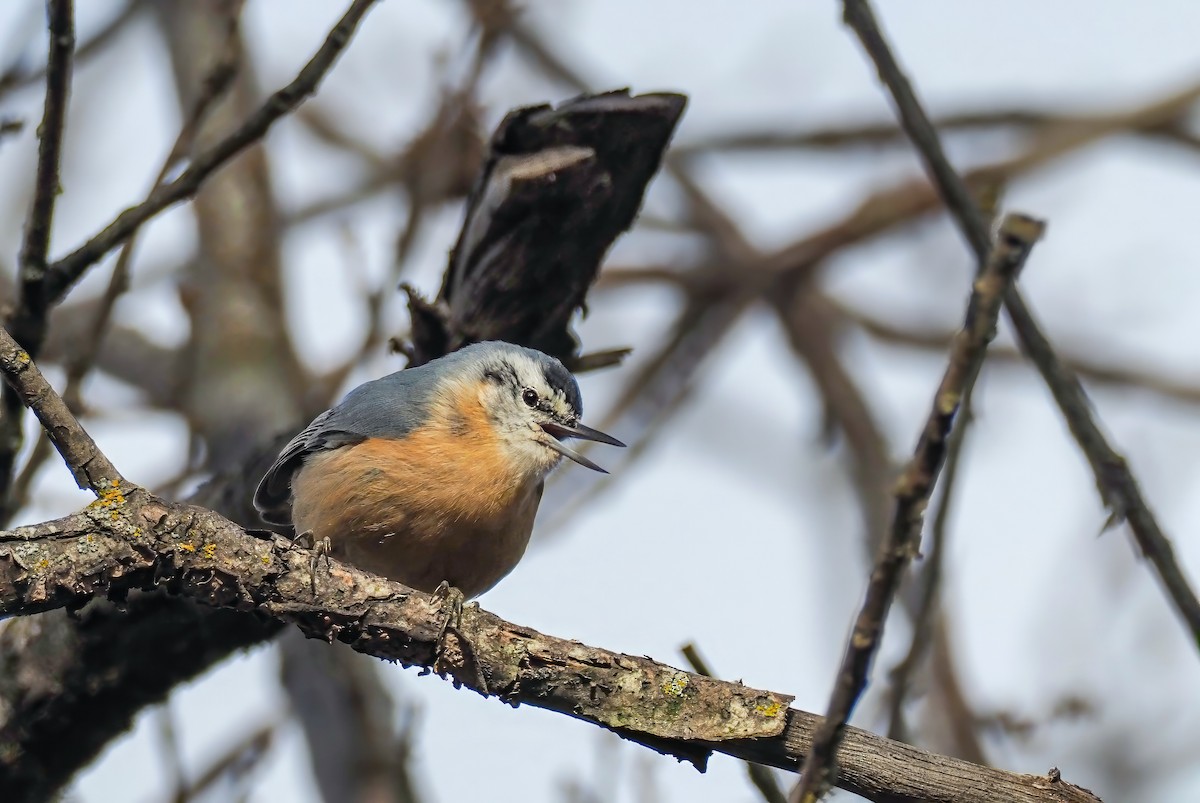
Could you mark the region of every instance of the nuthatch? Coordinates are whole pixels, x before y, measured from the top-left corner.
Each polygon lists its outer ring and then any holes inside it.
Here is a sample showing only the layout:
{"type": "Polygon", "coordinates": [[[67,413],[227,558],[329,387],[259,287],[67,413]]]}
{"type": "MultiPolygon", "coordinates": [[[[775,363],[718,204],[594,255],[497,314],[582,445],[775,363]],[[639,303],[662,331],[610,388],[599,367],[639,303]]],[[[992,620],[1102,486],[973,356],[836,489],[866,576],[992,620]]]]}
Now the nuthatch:
{"type": "Polygon", "coordinates": [[[546,475],[565,457],[593,470],[605,471],[561,442],[568,437],[624,446],[619,440],[579,423],[583,403],[575,379],[559,361],[535,350],[501,342],[486,342],[469,346],[419,367],[403,370],[361,385],[336,406],[320,415],[284,448],[255,491],[254,504],[266,522],[294,526],[296,532],[326,546],[334,557],[428,593],[451,586],[468,598],[484,593],[512,570],[526,550],[546,475]]]}

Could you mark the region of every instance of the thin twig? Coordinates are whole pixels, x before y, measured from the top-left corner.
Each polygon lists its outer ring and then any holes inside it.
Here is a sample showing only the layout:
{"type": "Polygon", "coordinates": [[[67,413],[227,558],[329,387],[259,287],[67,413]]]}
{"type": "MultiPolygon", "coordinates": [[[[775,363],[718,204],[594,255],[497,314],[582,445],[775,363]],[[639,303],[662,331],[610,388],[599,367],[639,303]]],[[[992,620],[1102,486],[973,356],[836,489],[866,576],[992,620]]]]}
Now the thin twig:
{"type": "Polygon", "coordinates": [[[49,49],[43,117],[39,130],[38,159],[34,195],[20,255],[21,302],[22,310],[27,319],[15,334],[30,350],[36,350],[44,333],[44,317],[48,304],[43,288],[47,267],[47,257],[56,200],[61,191],[59,170],[71,81],[74,44],[74,17],[72,0],[51,0],[47,5],[49,32],[49,49]]]}
{"type": "MultiPolygon", "coordinates": [[[[767,803],[787,803],[787,797],[774,774],[765,766],[752,762],[746,762],[747,772],[751,782],[767,803]]],[[[682,648],[681,652],[693,670],[698,674],[708,677],[717,677],[694,644],[689,643],[682,648]]]]}
{"type": "Polygon", "coordinates": [[[930,530],[930,541],[923,569],[918,578],[920,584],[917,601],[917,609],[912,622],[913,632],[908,653],[890,672],[890,692],[888,737],[900,741],[910,741],[903,710],[915,668],[924,661],[927,654],[933,629],[933,612],[939,599],[943,564],[945,559],[948,520],[954,497],[965,437],[972,419],[971,400],[973,389],[964,395],[959,416],[960,420],[950,436],[943,476],[940,499],[930,530]]]}
{"type": "MultiPolygon", "coordinates": [[[[1060,353],[1060,359],[1082,379],[1095,384],[1142,391],[1161,397],[1165,401],[1171,401],[1190,406],[1200,406],[1200,385],[1179,381],[1136,365],[1120,365],[1089,353],[1060,353]]],[[[840,314],[873,338],[897,345],[942,352],[948,347],[954,335],[953,330],[921,326],[910,327],[885,320],[865,311],[835,302],[840,314]]],[[[989,365],[994,367],[998,364],[1028,364],[1018,348],[997,343],[989,351],[989,365]]],[[[1095,350],[1097,354],[1109,354],[1112,348],[1100,343],[1095,350]]],[[[623,274],[620,281],[632,283],[633,279],[626,279],[623,274]]],[[[646,282],[655,280],[651,275],[646,282]]]]}
{"type": "MultiPolygon", "coordinates": [[[[74,45],[74,13],[72,0],[51,0],[47,5],[49,47],[46,74],[46,88],[42,121],[39,127],[39,143],[34,195],[19,258],[20,265],[19,302],[10,323],[13,335],[31,355],[36,356],[45,338],[49,301],[45,288],[49,245],[57,196],[60,192],[60,162],[71,82],[74,45]]],[[[0,522],[7,521],[12,511],[11,490],[17,456],[23,443],[21,398],[6,386],[3,392],[3,414],[0,418],[0,522]]]]}
{"type": "Polygon", "coordinates": [[[981,276],[975,281],[962,329],[957,337],[917,447],[895,487],[896,506],[892,522],[881,546],[861,610],[858,615],[838,674],[826,717],[818,729],[810,752],[806,756],[795,797],[802,803],[813,803],[831,787],[836,775],[834,755],[848,719],[865,688],[873,659],[881,640],[888,610],[899,586],[903,572],[917,551],[927,503],[945,460],[949,436],[962,399],[978,376],[988,344],[993,337],[1002,300],[1043,230],[1043,224],[1031,218],[1009,214],[1002,223],[994,251],[981,276]]]}
{"type": "Polygon", "coordinates": [[[47,435],[43,432],[37,436],[37,441],[27,460],[13,480],[10,487],[8,498],[8,510],[10,514],[20,510],[28,501],[33,481],[45,463],[53,453],[52,443],[47,435]]]}
{"type": "MultiPolygon", "coordinates": [[[[936,689],[947,715],[952,718],[952,730],[959,736],[956,753],[978,763],[986,763],[986,757],[978,736],[975,719],[971,716],[949,655],[948,629],[940,612],[942,576],[947,548],[949,514],[953,503],[965,441],[974,421],[972,402],[975,386],[971,385],[963,395],[957,424],[951,434],[939,501],[932,526],[923,570],[915,574],[916,595],[908,600],[912,631],[909,650],[905,657],[890,673],[889,738],[910,741],[903,709],[913,673],[925,662],[931,641],[941,648],[933,654],[935,658],[946,658],[937,667],[944,671],[936,689]]],[[[989,226],[995,227],[1003,195],[997,186],[997,191],[980,195],[980,208],[987,216],[989,226]]],[[[945,340],[943,349],[951,344],[955,335],[951,333],[945,340]]],[[[996,349],[990,348],[988,360],[995,360],[996,349]]]]}
{"type": "MultiPolygon", "coordinates": [[[[674,146],[673,151],[678,157],[711,153],[760,152],[786,152],[801,149],[842,149],[858,147],[880,147],[906,144],[905,131],[892,122],[867,122],[857,124],[835,125],[798,132],[781,133],[768,130],[748,130],[705,136],[674,146]]],[[[1063,115],[1033,108],[1002,108],[986,110],[966,111],[939,116],[935,122],[937,130],[967,132],[1017,129],[1038,136],[1054,130],[1104,128],[1114,119],[1125,119],[1124,111],[1063,115]]],[[[1155,120],[1131,127],[1130,131],[1157,140],[1166,140],[1195,147],[1195,137],[1180,126],[1186,121],[1187,114],[1182,112],[1176,120],[1155,120]]]]}
{"type": "Polygon", "coordinates": [[[87,269],[128,238],[149,220],[170,206],[195,194],[208,176],[265,135],[273,124],[288,114],[313,93],[351,40],[363,16],[379,0],[355,0],[330,32],[322,45],[293,81],[270,96],[263,106],[227,137],[193,159],[190,166],[178,178],[154,191],[143,204],[124,210],[113,222],[83,245],[48,267],[46,293],[50,301],[58,301],[87,269]]]}
{"type": "Polygon", "coordinates": [[[53,389],[28,354],[5,329],[0,328],[0,369],[9,385],[17,392],[22,402],[33,410],[81,488],[89,488],[99,495],[124,482],[122,476],[81,426],[62,399],[53,389]]]}
{"type": "Polygon", "coordinates": [[[199,774],[194,782],[185,787],[183,796],[176,795],[175,803],[189,803],[193,801],[205,799],[215,785],[221,782],[232,783],[243,779],[260,765],[271,745],[279,726],[279,722],[269,722],[252,731],[236,741],[199,774]]]}
{"type": "MultiPolygon", "coordinates": [[[[1190,632],[1193,644],[1200,648],[1200,602],[1175,557],[1173,546],[1150,509],[1125,459],[1114,450],[1097,424],[1089,398],[1074,373],[1058,357],[1018,291],[1011,287],[1005,298],[1006,309],[1023,350],[1037,368],[1063,414],[1067,424],[1092,468],[1101,497],[1110,514],[1109,524],[1127,521],[1143,555],[1151,561],[1166,591],[1190,632]]],[[[987,228],[967,188],[946,157],[938,135],[881,33],[867,0],[844,0],[844,20],[857,34],[894,99],[903,126],[915,145],[945,204],[981,263],[988,258],[989,242],[987,228]]],[[[1195,87],[1172,100],[1195,98],[1195,87]]]]}
{"type": "MultiPolygon", "coordinates": [[[[79,44],[75,50],[73,61],[80,63],[112,42],[113,40],[137,14],[145,4],[145,0],[130,0],[88,39],[79,44]]],[[[42,80],[46,74],[46,67],[40,67],[26,71],[20,68],[20,59],[0,73],[0,99],[5,97],[10,93],[42,80]]]]}

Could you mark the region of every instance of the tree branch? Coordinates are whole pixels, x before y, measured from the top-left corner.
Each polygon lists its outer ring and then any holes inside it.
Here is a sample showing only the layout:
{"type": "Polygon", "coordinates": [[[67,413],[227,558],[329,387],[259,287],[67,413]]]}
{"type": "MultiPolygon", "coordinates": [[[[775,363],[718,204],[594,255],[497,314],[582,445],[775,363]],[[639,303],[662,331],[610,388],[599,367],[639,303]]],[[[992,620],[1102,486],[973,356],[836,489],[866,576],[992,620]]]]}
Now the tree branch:
{"type": "Polygon", "coordinates": [[[124,481],[120,474],[76,420],[61,397],[54,391],[26,351],[18,344],[6,330],[0,327],[0,369],[4,372],[6,380],[21,402],[33,410],[81,488],[91,488],[99,497],[111,493],[124,481]]]}
{"type": "MultiPolygon", "coordinates": [[[[254,610],[299,627],[307,636],[346,642],[359,651],[409,666],[431,667],[438,657],[442,610],[425,595],[338,562],[318,576],[317,593],[312,593],[308,555],[281,538],[261,540],[206,509],[163,502],[138,488],[118,498],[109,497],[63,519],[0,533],[0,616],[32,613],[79,602],[96,594],[119,598],[139,590],[164,585],[190,599],[231,609],[254,610]]],[[[529,704],[588,721],[702,768],[713,751],[793,771],[807,750],[820,718],[788,707],[790,696],[692,674],[652,661],[545,635],[468,605],[457,633],[447,634],[440,662],[451,681],[512,705],[529,704]]],[[[842,754],[841,787],[878,803],[998,803],[1002,801],[1096,803],[1095,795],[1057,779],[1003,772],[936,755],[848,727],[842,754]]],[[[0,749],[0,790],[13,790],[22,770],[21,756],[0,749]]]]}
{"type": "Polygon", "coordinates": [[[918,550],[925,509],[946,457],[948,441],[960,404],[979,374],[989,341],[993,338],[1002,300],[1043,230],[1043,223],[1020,215],[1008,215],[1003,222],[991,258],[974,285],[963,326],[954,343],[947,366],[913,457],[895,486],[896,506],[890,528],[879,550],[863,604],[855,622],[837,678],[826,718],[819,728],[803,768],[796,796],[803,803],[814,803],[831,785],[837,773],[833,759],[847,722],[866,685],[872,662],[882,638],[886,618],[906,567],[918,550]]]}
{"type": "Polygon", "coordinates": [[[72,0],[51,0],[47,3],[49,47],[43,116],[39,131],[38,161],[33,201],[20,256],[22,288],[30,303],[43,302],[41,288],[45,273],[55,202],[60,191],[60,161],[71,80],[74,45],[74,17],[72,0]]]}
{"type": "Polygon", "coordinates": [[[971,390],[963,395],[959,416],[962,420],[951,434],[947,448],[940,500],[931,527],[930,538],[923,570],[917,578],[917,594],[916,611],[912,618],[912,634],[909,648],[903,659],[891,669],[889,678],[890,684],[889,718],[888,737],[911,742],[910,733],[905,720],[904,705],[911,686],[913,674],[926,657],[933,632],[933,623],[941,594],[941,582],[945,557],[949,514],[954,500],[965,435],[972,420],[971,390]]]}
{"type": "MultiPolygon", "coordinates": [[[[1110,512],[1110,524],[1127,521],[1143,555],[1150,560],[1164,588],[1191,634],[1192,644],[1200,648],[1200,602],[1175,556],[1173,546],[1155,518],[1124,458],[1114,450],[1095,421],[1090,400],[1075,374],[1060,360],[1018,291],[1012,287],[1004,298],[1007,311],[1022,348],[1042,376],[1093,471],[1101,498],[1110,512]]],[[[919,152],[943,200],[981,264],[986,261],[990,246],[987,228],[962,178],[954,171],[941,146],[940,139],[883,36],[867,0],[844,0],[844,20],[857,34],[894,99],[902,125],[919,152]]],[[[1194,88],[1157,106],[1164,109],[1186,99],[1194,103],[1200,89],[1194,88]]]]}
{"type": "Polygon", "coordinates": [[[208,176],[265,135],[272,125],[293,110],[316,91],[317,87],[349,43],[364,15],[377,0],[355,0],[330,32],[322,45],[293,81],[270,96],[263,106],[227,137],[193,159],[189,167],[177,179],[154,190],[144,202],[121,213],[113,222],[87,242],[49,267],[46,278],[46,295],[51,302],[60,300],[87,269],[128,238],[149,220],[170,206],[194,195],[208,176]]]}
{"type": "MultiPolygon", "coordinates": [[[[69,355],[66,361],[67,374],[63,396],[69,407],[77,410],[82,408],[81,396],[83,381],[96,363],[111,324],[117,301],[129,288],[133,250],[137,240],[137,232],[133,232],[122,244],[108,284],[96,310],[89,337],[84,340],[76,353],[69,355]]],[[[220,52],[221,56],[211,69],[151,187],[151,192],[162,185],[172,169],[189,151],[200,127],[210,109],[228,90],[237,74],[240,52],[227,44],[220,52]]],[[[237,25],[235,16],[228,35],[231,39],[236,35],[237,25]]]]}

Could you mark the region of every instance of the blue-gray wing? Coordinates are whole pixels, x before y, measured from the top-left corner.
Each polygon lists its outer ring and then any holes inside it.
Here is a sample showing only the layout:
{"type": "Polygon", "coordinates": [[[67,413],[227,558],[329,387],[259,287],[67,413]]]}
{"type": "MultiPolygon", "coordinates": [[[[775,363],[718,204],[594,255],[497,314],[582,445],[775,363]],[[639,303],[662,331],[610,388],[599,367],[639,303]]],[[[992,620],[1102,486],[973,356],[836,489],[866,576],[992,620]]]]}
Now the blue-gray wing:
{"type": "Polygon", "coordinates": [[[283,526],[291,526],[291,480],[309,455],[356,444],[371,438],[402,438],[416,426],[426,408],[432,384],[426,366],[398,372],[364,384],[352,391],[339,405],[321,414],[285,446],[259,483],[254,496],[254,506],[266,522],[283,526]]]}
{"type": "Polygon", "coordinates": [[[364,434],[333,428],[330,420],[335,414],[336,408],[320,415],[284,447],[257,487],[253,501],[263,520],[271,524],[286,526],[291,526],[291,480],[309,454],[334,449],[361,442],[368,437],[364,434]]]}

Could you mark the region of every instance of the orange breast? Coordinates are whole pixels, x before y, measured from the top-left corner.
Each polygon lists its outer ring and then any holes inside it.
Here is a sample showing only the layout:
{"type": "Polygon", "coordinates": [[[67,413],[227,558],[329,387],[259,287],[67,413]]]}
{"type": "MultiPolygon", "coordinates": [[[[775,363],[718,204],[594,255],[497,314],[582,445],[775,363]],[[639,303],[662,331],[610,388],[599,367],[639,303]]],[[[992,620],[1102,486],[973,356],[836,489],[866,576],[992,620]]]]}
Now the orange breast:
{"type": "Polygon", "coordinates": [[[312,532],[316,539],[329,538],[337,557],[427,592],[446,579],[470,597],[481,593],[514,568],[527,544],[541,492],[541,482],[524,479],[505,455],[476,394],[467,391],[458,394],[431,412],[430,424],[402,439],[373,438],[351,446],[311,456],[293,480],[293,516],[298,532],[312,532]]]}

